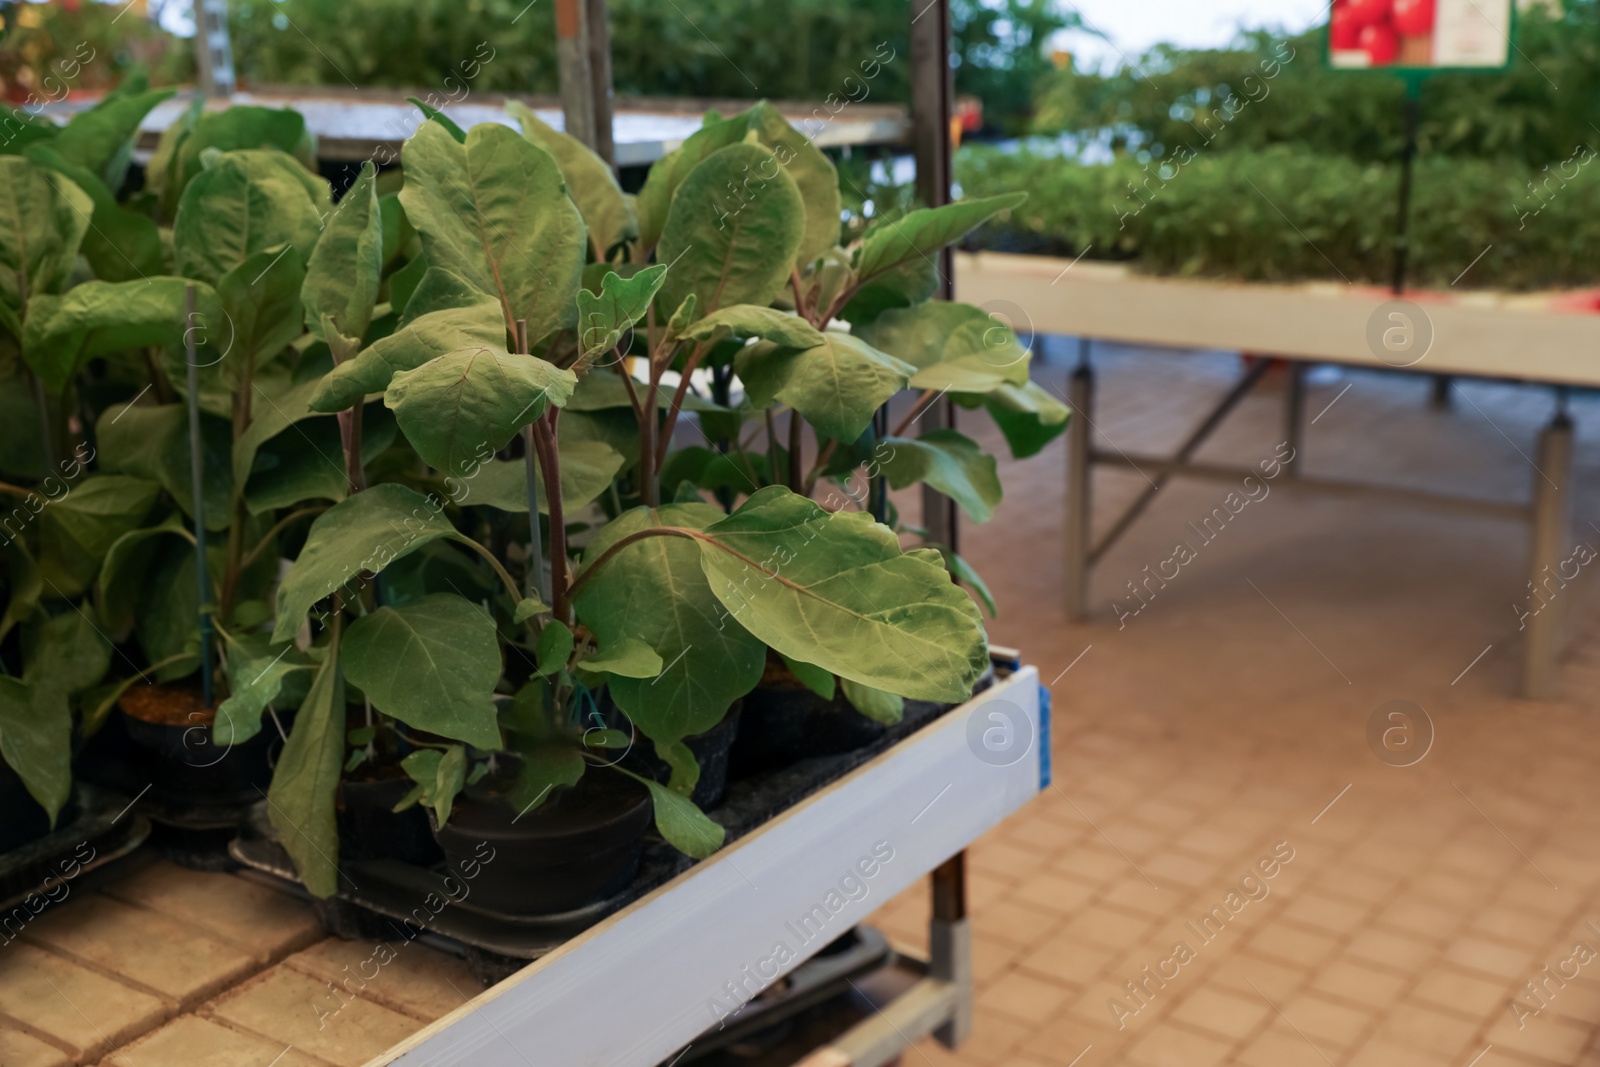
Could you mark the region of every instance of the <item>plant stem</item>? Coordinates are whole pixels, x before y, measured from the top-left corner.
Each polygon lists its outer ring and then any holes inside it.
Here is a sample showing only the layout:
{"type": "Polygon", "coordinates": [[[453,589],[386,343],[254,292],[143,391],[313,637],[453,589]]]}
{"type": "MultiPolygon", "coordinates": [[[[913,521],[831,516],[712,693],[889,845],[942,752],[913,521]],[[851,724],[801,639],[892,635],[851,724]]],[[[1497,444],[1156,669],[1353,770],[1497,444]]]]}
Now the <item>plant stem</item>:
{"type": "Polygon", "coordinates": [[[176,399],[167,376],[157,360],[155,349],[147,347],[143,352],[151,387],[159,404],[170,404],[176,399]]]}
{"type": "Polygon", "coordinates": [[[316,515],[328,509],[325,505],[297,509],[274,524],[263,536],[256,545],[243,555],[238,564],[238,570],[242,571],[251,565],[277,536],[293,522],[308,515],[316,515]]]}
{"type": "Polygon", "coordinates": [[[666,454],[690,384],[692,376],[709,347],[709,342],[702,342],[691,354],[685,362],[681,377],[668,410],[660,442],[657,448],[657,469],[665,462],[666,454]]]}
{"type": "MultiPolygon", "coordinates": [[[[210,585],[206,555],[206,530],[204,510],[204,469],[200,421],[198,372],[193,331],[186,331],[186,355],[187,397],[193,521],[196,544],[196,570],[199,601],[199,635],[202,694],[205,707],[214,707],[211,637],[212,618],[210,585]]],[[[185,321],[191,321],[195,312],[196,290],[192,284],[185,289],[185,321]]]]}
{"type": "Polygon", "coordinates": [[[484,558],[497,573],[511,598],[514,602],[520,599],[522,594],[514,580],[494,553],[474,539],[463,534],[455,533],[449,538],[467,546],[484,558]]]}
{"type": "Polygon", "coordinates": [[[791,408],[789,427],[789,469],[788,476],[789,488],[798,493],[802,487],[802,473],[801,469],[802,453],[802,434],[803,422],[798,412],[791,408]]]}
{"type": "Polygon", "coordinates": [[[809,321],[809,316],[804,293],[802,280],[798,269],[792,269],[790,279],[791,287],[794,295],[796,312],[800,317],[809,321]]]}
{"type": "Polygon", "coordinates": [[[560,473],[557,440],[557,425],[560,409],[552,407],[534,425],[534,438],[538,448],[538,456],[545,478],[550,530],[550,551],[552,571],[552,605],[555,617],[562,622],[570,623],[569,590],[563,501],[560,486],[560,473]]]}
{"type": "Polygon", "coordinates": [[[774,484],[780,484],[779,466],[777,452],[777,434],[772,412],[770,408],[763,411],[768,441],[767,448],[769,467],[769,483],[774,484]]]}
{"type": "MultiPolygon", "coordinates": [[[[544,583],[543,551],[538,504],[539,464],[535,424],[531,423],[523,428],[524,461],[528,519],[530,524],[529,552],[524,584],[525,596],[550,604],[550,594],[544,583]]],[[[518,354],[528,355],[527,319],[517,319],[514,329],[514,344],[518,354]]]]}
{"type": "Polygon", "coordinates": [[[657,402],[659,379],[656,369],[652,364],[650,381],[647,388],[641,421],[640,482],[641,496],[646,506],[655,507],[659,505],[658,469],[656,460],[657,402]]]}
{"type": "Polygon", "coordinates": [[[42,379],[30,370],[34,385],[35,398],[40,424],[41,441],[45,457],[47,472],[56,470],[58,449],[54,431],[54,421],[51,416],[49,401],[42,379]]]}
{"type": "Polygon", "coordinates": [[[804,496],[810,496],[821,473],[837,448],[838,441],[830,439],[821,447],[814,463],[805,477],[801,491],[804,496]]]}
{"type": "Polygon", "coordinates": [[[938,390],[926,389],[918,398],[913,407],[889,436],[900,437],[909,427],[944,391],[938,390]]]}

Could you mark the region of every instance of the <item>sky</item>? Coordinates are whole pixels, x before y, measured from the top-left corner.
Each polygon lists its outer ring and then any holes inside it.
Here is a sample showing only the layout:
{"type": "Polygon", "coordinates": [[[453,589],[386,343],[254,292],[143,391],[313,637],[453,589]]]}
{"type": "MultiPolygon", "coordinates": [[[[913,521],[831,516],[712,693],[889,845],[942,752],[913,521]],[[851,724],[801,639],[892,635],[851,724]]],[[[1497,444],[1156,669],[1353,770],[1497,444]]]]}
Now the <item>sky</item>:
{"type": "Polygon", "coordinates": [[[1194,47],[1216,47],[1228,43],[1241,25],[1252,28],[1272,26],[1297,32],[1325,19],[1329,0],[1068,0],[1062,6],[1079,11],[1086,24],[1110,37],[1110,44],[1089,34],[1064,34],[1059,45],[1073,52],[1078,62],[1098,69],[1121,62],[1120,53],[1131,59],[1159,42],[1194,47]]]}

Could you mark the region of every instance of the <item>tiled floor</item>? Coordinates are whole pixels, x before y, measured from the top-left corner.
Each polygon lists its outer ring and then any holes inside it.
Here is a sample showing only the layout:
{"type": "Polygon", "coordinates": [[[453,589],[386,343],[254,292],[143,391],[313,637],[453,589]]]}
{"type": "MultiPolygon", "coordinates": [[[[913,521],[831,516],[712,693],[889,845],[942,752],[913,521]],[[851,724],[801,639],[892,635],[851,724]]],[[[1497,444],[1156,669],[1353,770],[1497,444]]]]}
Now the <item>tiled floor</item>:
{"type": "MultiPolygon", "coordinates": [[[[1599,656],[1586,574],[1568,591],[1578,634],[1562,673],[1564,699],[1536,704],[1516,697],[1520,649],[1513,602],[1525,593],[1526,530],[1510,521],[1442,516],[1402,505],[1274,494],[1250,504],[1136,615],[1118,622],[1111,599],[1137,606],[1124,584],[1195,537],[1184,527],[1221,503],[1228,485],[1175,481],[1098,567],[1092,589],[1093,620],[1071,625],[1059,609],[1062,456],[1060,450],[1007,470],[1007,501],[989,526],[968,530],[964,546],[1002,601],[993,639],[1021,647],[1053,685],[1055,786],[971,850],[978,1003],[974,1038],[954,1055],[928,1041],[904,1058],[907,1067],[961,1064],[1163,1067],[1600,1064],[1600,808],[1599,656]],[[1434,743],[1420,763],[1400,768],[1381,762],[1367,743],[1368,717],[1389,700],[1414,701],[1433,722],[1434,743]]],[[[1449,412],[1431,411],[1422,379],[1324,372],[1309,391],[1308,470],[1488,496],[1527,498],[1535,434],[1553,410],[1548,390],[1466,384],[1449,412]]],[[[1235,356],[1100,352],[1099,446],[1145,452],[1171,449],[1238,369],[1235,356]]],[[[1254,464],[1281,442],[1281,395],[1270,380],[1226,422],[1199,458],[1254,464]]],[[[1600,403],[1580,399],[1575,541],[1598,546],[1600,403]]],[[[925,941],[926,891],[919,888],[886,905],[878,920],[910,944],[925,941]]],[[[1145,484],[1139,475],[1102,469],[1094,479],[1099,530],[1145,484]]],[[[1046,385],[1064,384],[1065,358],[1040,372],[1046,385]]]]}

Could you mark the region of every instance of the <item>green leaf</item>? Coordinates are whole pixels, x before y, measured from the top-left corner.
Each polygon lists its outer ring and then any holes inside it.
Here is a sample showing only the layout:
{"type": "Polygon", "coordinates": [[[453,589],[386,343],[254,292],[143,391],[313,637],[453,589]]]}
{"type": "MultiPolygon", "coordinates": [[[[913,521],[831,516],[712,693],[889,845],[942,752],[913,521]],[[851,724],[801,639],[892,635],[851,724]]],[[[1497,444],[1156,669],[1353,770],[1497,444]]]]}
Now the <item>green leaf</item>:
{"type": "Polygon", "coordinates": [[[162,197],[163,215],[170,218],[187,187],[204,169],[203,157],[209,148],[228,153],[238,150],[275,149],[287,154],[288,161],[300,165],[302,182],[311,196],[317,198],[315,186],[322,185],[319,207],[325,207],[328,196],[326,184],[307,168],[315,168],[316,160],[314,138],[308,133],[303,116],[290,109],[276,109],[236,104],[219,111],[204,111],[202,99],[196,98],[197,107],[185,130],[181,124],[171,146],[169,166],[160,166],[162,152],[159,148],[149,170],[162,197]]]}
{"type": "Polygon", "coordinates": [[[335,806],[344,754],[345,712],[345,688],[336,641],[327,650],[327,654],[299,711],[278,762],[268,794],[270,821],[308,891],[320,899],[330,896],[338,889],[338,837],[335,806]]]}
{"type": "Polygon", "coordinates": [[[515,608],[513,621],[518,625],[539,614],[548,613],[553,610],[549,605],[545,604],[536,597],[529,597],[519,601],[515,608]]]}
{"type": "MultiPolygon", "coordinates": [[[[709,729],[719,723],[733,702],[757,686],[765,663],[765,647],[725,611],[699,570],[696,544],[677,537],[652,535],[623,547],[586,581],[576,600],[579,619],[594,633],[602,650],[634,638],[652,649],[666,666],[656,675],[646,678],[613,677],[608,685],[614,700],[650,739],[668,743],[709,729]]],[[[591,566],[613,545],[635,532],[666,526],[701,529],[723,517],[721,510],[704,504],[674,504],[656,509],[635,508],[604,526],[585,550],[585,564],[591,566]]]]}
{"type": "Polygon", "coordinates": [[[474,127],[461,145],[444,128],[429,122],[418,129],[402,150],[407,182],[399,195],[431,265],[455,272],[483,292],[499,298],[508,332],[525,319],[530,345],[574,322],[586,244],[583,222],[576,205],[566,196],[560,169],[550,154],[505,126],[487,123],[474,127]]]}
{"type": "Polygon", "coordinates": [[[132,155],[134,140],[143,119],[157,106],[174,95],[175,89],[161,89],[126,95],[111,92],[94,106],[74,114],[53,144],[65,159],[90,171],[112,191],[120,190],[132,155]]]}
{"type": "Polygon", "coordinates": [[[655,246],[662,235],[677,189],[700,162],[715,151],[742,142],[748,128],[748,119],[742,115],[732,119],[707,123],[688,137],[680,147],[657,161],[651,168],[634,206],[639,222],[641,251],[646,252],[655,246]]]}
{"type": "MultiPolygon", "coordinates": [[[[1020,459],[1035,455],[1067,428],[1070,410],[1047,391],[1031,381],[1020,387],[1008,384],[984,395],[981,401],[1005,437],[1014,457],[1020,459]]],[[[956,397],[957,401],[969,406],[978,403],[978,398],[956,397]]]]}
{"type": "Polygon", "coordinates": [[[888,219],[874,226],[865,234],[856,265],[857,278],[864,282],[917,257],[931,259],[936,252],[957,240],[999,212],[1015,208],[1026,199],[1026,193],[1013,193],[997,196],[964,200],[936,208],[915,210],[898,219],[888,219]]]}
{"type": "Polygon", "coordinates": [[[568,191],[578,207],[592,245],[594,260],[604,263],[608,251],[623,241],[638,238],[638,224],[610,166],[580,141],[547,125],[521,102],[513,100],[506,103],[506,111],[520,123],[524,137],[548,151],[558,163],[568,191]]]}
{"type": "Polygon", "coordinates": [[[246,150],[225,153],[189,183],[178,208],[172,236],[181,273],[214,285],[223,276],[259,252],[279,252],[287,246],[300,255],[302,261],[311,256],[319,238],[323,206],[313,199],[300,175],[304,172],[290,156],[266,150],[246,150]]]}
{"type": "MultiPolygon", "coordinates": [[[[428,311],[410,319],[402,328],[366,347],[353,359],[341,363],[322,379],[310,405],[318,411],[330,413],[345,410],[367,395],[386,391],[396,373],[415,369],[444,354],[469,345],[504,348],[506,338],[504,322],[498,303],[480,297],[480,302],[470,306],[428,311]]],[[[411,303],[414,307],[423,290],[420,286],[411,303]]],[[[434,277],[435,271],[430,268],[427,278],[434,277]]]]}
{"type": "MultiPolygon", "coordinates": [[[[244,489],[244,501],[249,514],[258,515],[279,508],[299,507],[315,501],[341,502],[348,494],[349,483],[342,457],[342,436],[336,419],[314,418],[299,423],[260,445],[244,489]]],[[[394,442],[398,431],[391,413],[379,404],[366,405],[360,446],[363,464],[370,465],[394,442]]]]}
{"type": "Polygon", "coordinates": [[[741,143],[713,152],[686,177],[673,200],[656,255],[671,267],[658,299],[662,309],[676,309],[688,295],[695,294],[697,311],[702,317],[725,306],[737,304],[769,305],[787,283],[806,227],[804,205],[793,179],[782,169],[772,152],[758,144],[741,143]]]}
{"type": "Polygon", "coordinates": [[[13,677],[0,676],[0,756],[18,774],[28,792],[47,811],[52,826],[71,793],[70,746],[72,725],[70,711],[64,699],[50,699],[34,688],[13,677]]]}
{"type": "Polygon", "coordinates": [[[574,636],[570,628],[559,620],[551,620],[540,630],[535,655],[538,675],[548,677],[565,668],[574,648],[574,636]]]}
{"type": "Polygon", "coordinates": [[[152,218],[120,206],[107,186],[87,168],[70,162],[60,155],[53,143],[32,145],[26,152],[27,158],[64,176],[90,197],[94,205],[89,227],[83,236],[80,249],[98,278],[108,281],[127,281],[165,273],[164,254],[158,225],[152,218]]]}
{"type": "MultiPolygon", "coordinates": [[[[432,749],[423,749],[412,753],[401,761],[401,766],[417,785],[412,795],[424,806],[433,809],[438,825],[443,826],[449,819],[455,798],[465,785],[467,760],[464,749],[459,745],[450,745],[442,753],[432,749]]],[[[403,801],[396,809],[410,805],[403,801]]]]}
{"type": "Polygon", "coordinates": [[[762,343],[746,347],[735,360],[735,371],[746,387],[750,403],[758,408],[771,406],[776,401],[796,409],[821,435],[847,442],[854,441],[867,428],[877,408],[906,386],[915,368],[901,360],[880,351],[860,339],[837,331],[826,331],[823,343],[803,350],[762,343]]]}
{"type": "Polygon", "coordinates": [[[743,627],[785,656],[815,665],[847,679],[907,697],[944,702],[963,702],[987,665],[987,646],[978,610],[969,596],[952,582],[938,553],[930,548],[901,552],[895,532],[861,512],[830,512],[780,486],[758,491],[732,514],[710,526],[694,542],[714,594],[743,627]]]}
{"type": "Polygon", "coordinates": [[[919,368],[910,383],[911,387],[963,393],[989,393],[1008,383],[1020,386],[1028,381],[1030,356],[1009,326],[974,306],[952,302],[934,301],[907,308],[886,311],[858,333],[870,344],[919,368]]]}
{"type": "Polygon", "coordinates": [[[278,587],[273,639],[280,642],[293,637],[311,606],[364,571],[377,575],[385,566],[434,540],[457,535],[436,503],[414,490],[395,483],[384,483],[363,491],[330,508],[313,521],[299,556],[278,587]]]}
{"type": "MultiPolygon", "coordinates": [[[[302,334],[301,288],[306,276],[300,252],[292,248],[254,253],[219,279],[216,291],[232,333],[218,368],[236,387],[247,380],[258,381],[255,372],[302,334]]],[[[252,398],[253,406],[259,405],[259,398],[252,398]]]]}
{"type": "Polygon", "coordinates": [[[575,784],[585,772],[586,765],[581,753],[569,744],[529,744],[519,752],[521,765],[517,781],[507,795],[508,802],[518,811],[518,819],[543,804],[554,789],[575,784]]]}
{"type": "Polygon", "coordinates": [[[57,292],[66,283],[95,208],[91,197],[69,180],[21,157],[0,155],[0,305],[14,314],[16,321],[21,321],[25,304],[40,295],[57,292]]]}
{"type": "Polygon", "coordinates": [[[407,102],[411,103],[423,113],[427,120],[436,123],[448,132],[457,143],[465,143],[468,134],[441,110],[434,107],[415,97],[407,97],[407,102]]]}
{"type": "Polygon", "coordinates": [[[306,668],[309,664],[298,658],[291,657],[294,645],[285,645],[277,654],[269,658],[251,658],[236,649],[230,654],[227,666],[231,693],[218,707],[212,730],[213,743],[225,747],[243,743],[259,733],[263,711],[282,693],[284,679],[294,671],[306,668]]]}
{"type": "Polygon", "coordinates": [[[841,682],[843,694],[848,702],[860,713],[873,721],[888,725],[896,725],[903,718],[904,702],[902,697],[846,679],[841,682]]]}
{"type": "Polygon", "coordinates": [[[651,302],[663,284],[668,268],[664,263],[641,270],[625,280],[615,272],[607,272],[602,283],[602,291],[599,296],[581,288],[577,294],[580,362],[587,362],[615,347],[625,332],[648,312],[651,302]]]}
{"type": "Polygon", "coordinates": [[[52,617],[26,634],[24,680],[33,689],[36,706],[42,707],[60,702],[63,706],[69,698],[99,683],[110,665],[111,645],[81,607],[52,617]]]}
{"type": "Polygon", "coordinates": [[[656,678],[663,670],[663,661],[653,648],[636,638],[624,637],[578,663],[582,669],[595,673],[603,672],[622,677],[641,679],[656,678]]]}
{"type": "Polygon", "coordinates": [[[455,594],[432,594],[398,608],[382,607],[352,624],[345,635],[342,655],[346,679],[367,694],[376,709],[415,728],[465,742],[486,750],[500,747],[493,693],[502,668],[495,623],[482,608],[455,594]]]}
{"type": "Polygon", "coordinates": [[[725,829],[711,820],[685,796],[654,781],[618,767],[613,768],[647,786],[653,798],[656,829],[668,843],[692,858],[703,859],[711,855],[721,847],[725,838],[725,829]]]}
{"type": "Polygon", "coordinates": [[[40,569],[56,587],[56,595],[77,593],[92,584],[108,551],[119,538],[140,525],[157,501],[161,487],[153,481],[117,475],[99,475],[84,478],[40,512],[40,569]]]}
{"type": "Polygon", "coordinates": [[[117,539],[107,550],[97,580],[96,597],[101,617],[107,628],[116,633],[124,632],[133,624],[143,582],[150,570],[159,540],[169,537],[183,542],[186,526],[181,516],[171,515],[159,525],[130,531],[117,539]]]}
{"type": "Polygon", "coordinates": [[[718,310],[698,320],[681,335],[690,340],[719,339],[724,332],[741,338],[758,337],[780,345],[803,349],[823,344],[825,335],[796,315],[767,307],[748,304],[735,304],[718,310]]]}
{"type": "Polygon", "coordinates": [[[535,356],[512,355],[497,347],[477,346],[449,352],[413,370],[394,373],[384,398],[394,413],[402,431],[424,461],[447,474],[464,477],[505,445],[520,428],[538,419],[548,405],[562,406],[571,395],[577,376],[535,356]]]}
{"type": "Polygon", "coordinates": [[[126,349],[181,344],[185,329],[185,289],[195,283],[197,313],[204,324],[222,323],[221,306],[212,287],[175,277],[156,277],[126,282],[87,281],[60,295],[41,294],[32,298],[22,334],[24,356],[51,392],[60,393],[86,361],[126,349]]]}
{"type": "Polygon", "coordinates": [[[955,580],[971,589],[978,597],[992,619],[997,615],[997,607],[991,591],[978,573],[964,558],[942,546],[938,546],[944,558],[947,568],[955,580]]]}
{"type": "Polygon", "coordinates": [[[342,198],[308,262],[301,297],[305,307],[307,328],[333,347],[336,339],[325,335],[323,320],[330,321],[344,340],[344,349],[356,347],[365,334],[377,301],[383,266],[382,220],[376,193],[376,170],[369,161],[363,164],[360,176],[342,198]]]}
{"type": "MultiPolygon", "coordinates": [[[[130,404],[106,409],[97,425],[100,439],[99,456],[103,469],[157,481],[188,515],[194,515],[194,505],[187,409],[183,403],[160,405],[130,404]]],[[[228,420],[202,412],[200,416],[204,502],[206,527],[213,530],[227,529],[230,519],[232,429],[228,420]]]]}
{"type": "Polygon", "coordinates": [[[839,243],[841,209],[837,171],[831,160],[809,139],[794,129],[773,105],[763,100],[748,111],[750,129],[774,152],[776,158],[795,182],[804,204],[805,216],[804,235],[796,254],[794,267],[802,270],[839,243]]]}
{"type": "Polygon", "coordinates": [[[889,452],[882,456],[882,447],[874,455],[891,488],[898,490],[922,481],[954,500],[974,522],[988,522],[1001,499],[1002,489],[994,457],[984,453],[976,443],[953,429],[930,430],[917,438],[884,438],[883,445],[889,452]]]}
{"type": "MultiPolygon", "coordinates": [[[[625,457],[605,442],[594,440],[562,441],[560,448],[561,497],[569,513],[592,502],[607,490],[624,464],[625,457]]],[[[527,514],[527,480],[524,460],[503,461],[492,460],[477,466],[475,474],[463,476],[459,486],[465,492],[455,497],[458,504],[478,504],[517,514],[527,514]]],[[[539,483],[539,512],[549,514],[548,496],[542,478],[539,483]]]]}
{"type": "Polygon", "coordinates": [[[825,700],[831,700],[835,697],[838,684],[838,680],[833,673],[822,668],[782,655],[783,662],[795,676],[810,690],[825,700]]]}
{"type": "Polygon", "coordinates": [[[701,773],[701,769],[692,751],[681,741],[663,744],[658,742],[655,746],[655,753],[670,769],[670,777],[667,788],[683,797],[691,797],[698,783],[701,773]]]}

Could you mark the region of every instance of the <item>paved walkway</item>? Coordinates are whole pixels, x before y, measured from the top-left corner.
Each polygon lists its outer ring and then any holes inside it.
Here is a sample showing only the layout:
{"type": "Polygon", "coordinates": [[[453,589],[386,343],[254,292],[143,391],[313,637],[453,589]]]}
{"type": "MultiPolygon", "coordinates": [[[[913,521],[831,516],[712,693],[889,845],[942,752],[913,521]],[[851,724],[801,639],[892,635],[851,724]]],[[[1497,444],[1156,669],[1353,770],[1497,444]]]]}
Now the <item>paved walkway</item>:
{"type": "MultiPolygon", "coordinates": [[[[971,851],[978,999],[975,1036],[957,1055],[924,1042],[903,1063],[1160,1067],[1382,1065],[1600,1065],[1599,775],[1600,660],[1584,578],[1570,588],[1578,634],[1563,670],[1564,699],[1538,704],[1516,698],[1520,649],[1512,603],[1525,595],[1526,530],[1508,520],[1451,518],[1398,505],[1271,495],[1250,504],[1136,615],[1118,622],[1112,598],[1136,607],[1125,584],[1195,537],[1184,527],[1221,503],[1228,487],[1212,482],[1175,482],[1097,568],[1089,624],[1068,624],[1059,606],[1063,455],[1060,446],[1007,471],[1007,501],[991,524],[968,531],[964,545],[1002,602],[992,638],[1018,647],[1054,682],[1056,785],[971,851]],[[1414,766],[1387,766],[1368,745],[1368,717],[1394,699],[1424,708],[1436,737],[1414,766]]],[[[1308,470],[1490,496],[1527,497],[1534,437],[1553,409],[1549,390],[1467,383],[1449,412],[1430,410],[1423,379],[1324,371],[1309,391],[1308,470]]],[[[1106,351],[1100,354],[1100,446],[1152,452],[1172,448],[1237,370],[1237,357],[1106,351]]],[[[1199,458],[1252,463],[1274,455],[1281,411],[1269,377],[1264,393],[1248,397],[1199,458]]],[[[1579,399],[1579,503],[1573,540],[1600,547],[1598,500],[1581,492],[1600,483],[1600,402],[1579,399]]],[[[1102,469],[1094,476],[1099,530],[1145,484],[1139,475],[1102,469]]],[[[925,942],[926,890],[891,901],[877,920],[909,943],[925,942]]],[[[1045,385],[1064,385],[1065,358],[1039,369],[1045,385]]]]}

